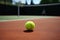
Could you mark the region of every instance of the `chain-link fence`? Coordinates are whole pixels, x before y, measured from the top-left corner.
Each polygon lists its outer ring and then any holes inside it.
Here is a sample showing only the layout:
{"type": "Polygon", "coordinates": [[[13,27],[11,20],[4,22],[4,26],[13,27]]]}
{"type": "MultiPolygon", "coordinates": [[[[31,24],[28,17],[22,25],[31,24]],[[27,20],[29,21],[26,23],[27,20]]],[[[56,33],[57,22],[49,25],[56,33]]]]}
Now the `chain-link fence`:
{"type": "Polygon", "coordinates": [[[3,0],[4,1],[0,0],[0,15],[19,15],[17,16],[22,15],[60,15],[57,13],[60,13],[60,3],[48,4],[35,5],[31,5],[21,4],[21,1],[18,2],[14,1],[9,0],[11,1],[3,0]],[[17,3],[15,4],[17,5],[13,5],[13,2],[17,3]],[[5,4],[6,4],[6,5],[5,6],[5,4]],[[8,4],[8,5],[7,6],[7,4],[8,4]]]}

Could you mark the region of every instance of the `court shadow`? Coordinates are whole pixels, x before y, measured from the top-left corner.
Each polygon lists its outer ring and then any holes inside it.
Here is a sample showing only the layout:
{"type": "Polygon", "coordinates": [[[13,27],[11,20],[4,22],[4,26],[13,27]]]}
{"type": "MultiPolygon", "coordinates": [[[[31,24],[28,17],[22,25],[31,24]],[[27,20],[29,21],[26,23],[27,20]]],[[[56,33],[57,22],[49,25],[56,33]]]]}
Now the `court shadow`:
{"type": "Polygon", "coordinates": [[[28,33],[33,32],[33,30],[24,30],[24,32],[28,33]]]}

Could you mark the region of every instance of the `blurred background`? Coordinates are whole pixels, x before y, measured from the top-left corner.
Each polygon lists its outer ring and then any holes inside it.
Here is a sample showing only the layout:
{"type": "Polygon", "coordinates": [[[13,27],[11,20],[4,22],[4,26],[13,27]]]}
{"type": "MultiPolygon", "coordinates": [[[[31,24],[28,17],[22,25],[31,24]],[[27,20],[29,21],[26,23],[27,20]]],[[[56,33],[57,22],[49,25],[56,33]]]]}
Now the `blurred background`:
{"type": "Polygon", "coordinates": [[[24,5],[28,4],[26,5],[31,5],[31,3],[35,5],[39,4],[37,5],[43,4],[47,4],[56,3],[60,3],[60,0],[0,0],[0,3],[5,4],[9,4],[16,5],[19,4],[24,5]]]}
{"type": "Polygon", "coordinates": [[[60,0],[0,0],[0,15],[18,15],[19,12],[19,15],[51,15],[60,16],[59,12],[60,14],[60,0]],[[27,12],[27,10],[28,10],[28,11],[27,12]]]}

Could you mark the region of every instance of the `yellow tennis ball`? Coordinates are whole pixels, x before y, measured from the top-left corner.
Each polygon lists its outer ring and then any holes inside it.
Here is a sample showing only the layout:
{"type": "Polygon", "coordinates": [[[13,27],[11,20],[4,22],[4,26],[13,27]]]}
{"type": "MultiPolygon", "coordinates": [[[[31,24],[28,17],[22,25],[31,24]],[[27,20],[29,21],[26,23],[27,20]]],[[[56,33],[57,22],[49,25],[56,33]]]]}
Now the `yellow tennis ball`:
{"type": "Polygon", "coordinates": [[[27,21],[25,24],[26,29],[29,30],[33,30],[35,27],[35,23],[32,21],[27,21]]]}

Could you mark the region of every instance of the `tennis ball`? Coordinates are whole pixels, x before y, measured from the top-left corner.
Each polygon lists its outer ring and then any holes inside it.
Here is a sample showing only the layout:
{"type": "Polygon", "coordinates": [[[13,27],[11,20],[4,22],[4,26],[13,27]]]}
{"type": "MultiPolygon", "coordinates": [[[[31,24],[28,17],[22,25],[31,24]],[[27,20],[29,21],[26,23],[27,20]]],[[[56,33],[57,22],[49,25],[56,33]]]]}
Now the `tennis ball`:
{"type": "Polygon", "coordinates": [[[33,30],[35,27],[35,23],[32,21],[27,21],[25,24],[26,29],[29,30],[33,30]]]}

